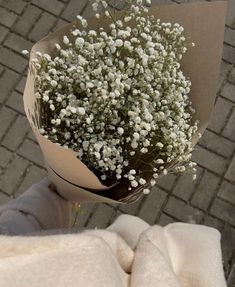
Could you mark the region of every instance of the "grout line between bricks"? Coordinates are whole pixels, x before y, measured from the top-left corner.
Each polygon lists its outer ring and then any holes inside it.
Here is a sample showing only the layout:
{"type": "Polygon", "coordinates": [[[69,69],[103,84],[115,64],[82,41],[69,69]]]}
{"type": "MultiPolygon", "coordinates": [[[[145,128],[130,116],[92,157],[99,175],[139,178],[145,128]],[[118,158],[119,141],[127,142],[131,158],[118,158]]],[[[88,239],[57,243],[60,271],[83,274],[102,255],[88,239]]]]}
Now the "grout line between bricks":
{"type": "Polygon", "coordinates": [[[214,133],[218,136],[227,140],[233,143],[235,143],[235,140],[232,139],[223,135],[223,134],[217,132],[208,127],[207,130],[209,130],[209,131],[214,133]]]}
{"type": "Polygon", "coordinates": [[[92,208],[92,209],[84,225],[84,227],[88,227],[87,226],[91,220],[91,219],[97,210],[98,206],[98,204],[95,204],[92,208]]]}
{"type": "Polygon", "coordinates": [[[16,197],[16,193],[18,189],[22,183],[27,174],[29,170],[30,166],[32,166],[32,165],[30,162],[25,169],[21,176],[18,180],[15,187],[14,188],[12,192],[12,194],[14,198],[16,197]]]}
{"type": "MultiPolygon", "coordinates": [[[[25,112],[22,112],[9,105],[6,103],[3,105],[8,108],[9,109],[10,109],[15,112],[22,116],[26,117],[25,112]]],[[[14,90],[12,92],[16,91],[16,92],[18,91],[14,90]]],[[[23,94],[22,96],[22,101],[23,99],[23,94]]]]}
{"type": "Polygon", "coordinates": [[[190,196],[189,197],[188,202],[191,203],[191,201],[193,198],[197,190],[198,186],[199,186],[204,175],[206,171],[207,170],[203,168],[202,172],[200,174],[199,179],[196,183],[190,196]]]}
{"type": "Polygon", "coordinates": [[[155,219],[154,223],[156,224],[160,218],[161,215],[163,211],[164,211],[167,204],[170,198],[173,194],[174,188],[178,181],[179,181],[179,177],[175,177],[177,178],[175,179],[170,190],[167,190],[163,187],[158,186],[158,188],[159,188],[167,193],[167,195],[164,201],[161,206],[159,211],[155,219]]]}
{"type": "Polygon", "coordinates": [[[217,151],[207,147],[201,143],[198,143],[197,146],[202,148],[212,153],[213,153],[218,156],[226,160],[228,160],[231,158],[226,156],[225,156],[217,152],[217,151]]]}
{"type": "MultiPolygon", "coordinates": [[[[18,114],[16,114],[13,119],[10,123],[8,127],[4,133],[1,137],[0,140],[0,145],[1,143],[10,129],[11,129],[12,126],[16,121],[18,117],[18,114]]],[[[1,111],[3,109],[4,105],[3,106],[0,110],[1,111]]]]}
{"type": "MultiPolygon", "coordinates": [[[[17,151],[13,152],[6,146],[4,146],[1,144],[0,143],[0,147],[2,147],[9,151],[11,153],[15,156],[16,155],[32,164],[41,169],[46,170],[46,168],[45,167],[40,165],[28,158],[18,153],[17,151]]],[[[7,167],[9,166],[12,161],[11,159],[7,165],[7,167]]],[[[26,138],[25,137],[23,141],[20,145],[21,146],[26,138]]],[[[30,139],[27,138],[29,141],[30,139]]],[[[30,140],[33,142],[35,141],[30,140]]]]}

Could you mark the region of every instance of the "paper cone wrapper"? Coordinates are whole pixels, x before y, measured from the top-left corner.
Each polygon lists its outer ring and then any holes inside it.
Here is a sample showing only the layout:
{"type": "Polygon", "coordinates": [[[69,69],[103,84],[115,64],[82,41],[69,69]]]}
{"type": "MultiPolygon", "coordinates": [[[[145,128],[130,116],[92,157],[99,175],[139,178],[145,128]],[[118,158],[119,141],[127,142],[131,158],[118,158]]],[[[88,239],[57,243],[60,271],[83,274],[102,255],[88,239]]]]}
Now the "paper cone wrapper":
{"type": "MultiPolygon", "coordinates": [[[[184,56],[182,62],[182,69],[185,75],[189,77],[192,83],[191,100],[196,111],[194,119],[199,121],[199,133],[203,133],[207,126],[214,104],[217,87],[223,43],[226,8],[226,1],[216,1],[214,2],[207,2],[176,5],[158,6],[150,8],[149,13],[160,19],[164,22],[178,23],[184,27],[186,36],[188,43],[195,42],[195,47],[189,46],[188,51],[184,56]]],[[[129,182],[122,180],[115,185],[110,187],[104,186],[94,174],[77,158],[77,154],[71,150],[62,147],[48,140],[37,131],[40,126],[40,107],[35,97],[34,82],[34,73],[30,62],[29,69],[24,95],[24,105],[26,114],[37,139],[41,147],[50,178],[55,185],[58,191],[64,198],[75,202],[88,201],[114,203],[119,202],[131,202],[137,199],[142,193],[142,188],[137,188],[129,192],[127,186],[129,182]]],[[[39,51],[43,53],[47,53],[53,56],[55,50],[54,43],[64,44],[62,40],[64,35],[69,35],[74,23],[67,25],[63,28],[53,33],[36,43],[32,48],[30,60],[36,57],[34,52],[39,51]]],[[[97,29],[101,26],[108,27],[110,20],[104,17],[100,20],[94,18],[88,19],[89,29],[97,29]]],[[[198,137],[196,136],[193,143],[194,145],[198,141],[198,137]]],[[[118,12],[121,16],[123,12],[118,12]]]]}

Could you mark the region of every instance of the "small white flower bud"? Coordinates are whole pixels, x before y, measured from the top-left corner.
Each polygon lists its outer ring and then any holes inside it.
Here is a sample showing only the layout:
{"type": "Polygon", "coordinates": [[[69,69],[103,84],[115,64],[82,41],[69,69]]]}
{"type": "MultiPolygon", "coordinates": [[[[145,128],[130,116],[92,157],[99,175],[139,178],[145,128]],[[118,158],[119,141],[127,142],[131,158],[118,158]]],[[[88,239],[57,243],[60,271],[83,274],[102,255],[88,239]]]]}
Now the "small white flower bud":
{"type": "Polygon", "coordinates": [[[150,193],[150,190],[148,189],[144,189],[143,192],[146,196],[147,195],[150,193]]]}
{"type": "Polygon", "coordinates": [[[22,50],[22,54],[26,56],[27,55],[29,54],[29,51],[27,50],[22,50]]]}
{"type": "Polygon", "coordinates": [[[55,110],[55,106],[52,104],[50,104],[50,108],[53,112],[55,110]]]}
{"type": "Polygon", "coordinates": [[[70,111],[74,114],[75,114],[77,110],[76,109],[75,107],[70,107],[70,111]]]}
{"type": "Polygon", "coordinates": [[[51,82],[51,86],[54,87],[56,87],[58,83],[56,82],[58,81],[52,80],[51,82]]]}
{"type": "Polygon", "coordinates": [[[142,178],[140,178],[139,181],[140,184],[142,185],[146,184],[146,180],[142,178]]]}
{"type": "Polygon", "coordinates": [[[117,47],[119,47],[123,46],[123,41],[121,39],[117,39],[116,42],[115,42],[117,47]]]}
{"type": "Polygon", "coordinates": [[[101,178],[103,181],[106,180],[107,176],[106,175],[102,175],[101,178]]]}
{"type": "Polygon", "coordinates": [[[49,100],[49,96],[47,95],[43,95],[43,101],[48,102],[49,100]]]}
{"type": "Polygon", "coordinates": [[[85,40],[83,38],[79,37],[75,40],[75,45],[78,46],[83,46],[85,42],[85,40]]]}
{"type": "Polygon", "coordinates": [[[56,125],[60,125],[61,123],[61,119],[56,119],[55,121],[56,125]]]}
{"type": "Polygon", "coordinates": [[[118,127],[117,132],[118,130],[118,134],[123,135],[124,133],[124,129],[120,127],[118,127]]]}
{"type": "Polygon", "coordinates": [[[70,44],[69,43],[69,38],[66,36],[64,36],[63,39],[63,43],[66,45],[70,44]]]}
{"type": "Polygon", "coordinates": [[[71,135],[70,132],[66,132],[64,135],[65,139],[70,139],[71,135]]]}
{"type": "Polygon", "coordinates": [[[138,186],[138,182],[136,180],[132,180],[131,183],[132,188],[133,187],[137,187],[138,186]]]}
{"type": "Polygon", "coordinates": [[[78,107],[78,113],[81,115],[85,115],[85,109],[82,107],[78,107]]]}
{"type": "Polygon", "coordinates": [[[136,170],[133,169],[129,171],[129,174],[135,175],[136,174],[136,170]]]}
{"type": "Polygon", "coordinates": [[[95,13],[98,9],[98,2],[97,4],[96,2],[92,4],[93,11],[95,11],[95,13]]]}
{"type": "Polygon", "coordinates": [[[156,184],[156,180],[152,179],[151,180],[150,182],[151,186],[157,185],[156,184]]]}

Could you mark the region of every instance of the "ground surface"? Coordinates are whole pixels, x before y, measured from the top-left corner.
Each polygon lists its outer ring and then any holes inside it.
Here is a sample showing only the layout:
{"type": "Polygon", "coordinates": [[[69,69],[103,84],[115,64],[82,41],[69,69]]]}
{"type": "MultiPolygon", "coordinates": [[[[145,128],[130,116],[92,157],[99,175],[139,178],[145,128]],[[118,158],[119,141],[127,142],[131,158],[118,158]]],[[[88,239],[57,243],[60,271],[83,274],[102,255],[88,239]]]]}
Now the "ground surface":
{"type": "MultiPolygon", "coordinates": [[[[220,79],[218,86],[218,97],[213,115],[208,128],[194,153],[194,157],[199,165],[198,181],[194,182],[186,176],[178,177],[170,175],[160,180],[155,191],[135,204],[123,206],[112,206],[105,204],[84,204],[78,219],[78,226],[97,227],[101,228],[105,227],[121,213],[127,213],[139,216],[151,224],[158,223],[164,225],[173,221],[194,222],[216,227],[222,232],[222,244],[224,263],[229,287],[235,286],[235,66],[235,0],[228,0],[229,6],[226,24],[223,57],[220,79]]],[[[22,95],[24,89],[27,61],[20,53],[22,49],[30,49],[33,43],[52,31],[74,19],[75,15],[81,13],[87,16],[91,15],[91,5],[85,0],[0,0],[0,203],[6,202],[11,198],[17,196],[33,183],[46,175],[41,153],[28,124],[23,110],[22,95]]],[[[185,0],[152,0],[156,4],[176,3],[190,2],[185,0]]]]}

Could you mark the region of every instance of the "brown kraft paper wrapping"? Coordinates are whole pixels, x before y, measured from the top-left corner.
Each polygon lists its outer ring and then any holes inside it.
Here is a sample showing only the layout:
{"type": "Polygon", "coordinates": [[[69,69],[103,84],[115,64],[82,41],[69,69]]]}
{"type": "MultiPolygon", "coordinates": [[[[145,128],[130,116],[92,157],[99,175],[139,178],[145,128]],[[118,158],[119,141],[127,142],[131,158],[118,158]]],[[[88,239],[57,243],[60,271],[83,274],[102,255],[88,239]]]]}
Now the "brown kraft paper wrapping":
{"type": "MultiPolygon", "coordinates": [[[[217,87],[223,43],[226,8],[226,1],[194,3],[177,5],[156,6],[149,9],[149,14],[153,14],[157,18],[164,22],[179,23],[186,29],[184,33],[189,43],[195,42],[195,47],[190,46],[182,61],[182,68],[185,75],[189,77],[192,83],[192,88],[190,96],[193,106],[196,110],[195,119],[199,120],[199,133],[203,133],[207,126],[214,104],[217,87]]],[[[120,202],[131,202],[137,199],[142,193],[143,187],[138,187],[130,192],[127,188],[127,182],[123,179],[115,185],[108,187],[104,186],[94,174],[77,158],[77,154],[71,150],[62,147],[49,141],[38,132],[40,124],[40,108],[36,101],[34,87],[34,74],[31,65],[29,70],[24,93],[24,105],[26,114],[33,130],[42,150],[49,176],[51,180],[55,185],[59,193],[65,198],[71,201],[89,201],[113,203],[120,202]]],[[[42,39],[33,46],[31,53],[30,60],[36,57],[34,52],[38,51],[52,55],[54,50],[54,43],[62,44],[63,35],[69,35],[75,23],[71,23],[59,30],[42,39]]],[[[96,29],[101,26],[106,27],[110,20],[106,18],[99,20],[95,18],[88,19],[89,29],[96,29]]],[[[198,141],[198,137],[196,136],[193,143],[194,145],[198,141]]],[[[122,11],[117,13],[121,15],[122,11]]]]}

